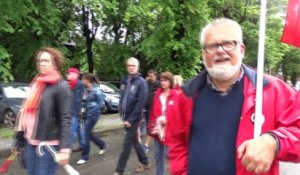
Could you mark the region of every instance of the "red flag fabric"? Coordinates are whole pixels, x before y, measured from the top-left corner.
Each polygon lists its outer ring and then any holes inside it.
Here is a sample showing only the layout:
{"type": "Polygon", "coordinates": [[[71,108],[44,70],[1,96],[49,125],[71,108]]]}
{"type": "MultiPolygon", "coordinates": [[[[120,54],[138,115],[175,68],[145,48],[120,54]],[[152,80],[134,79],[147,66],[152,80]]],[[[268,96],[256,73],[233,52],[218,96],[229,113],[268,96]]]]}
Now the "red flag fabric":
{"type": "Polygon", "coordinates": [[[16,157],[16,154],[12,153],[4,162],[0,167],[0,173],[6,173],[16,157]]]}
{"type": "Polygon", "coordinates": [[[282,36],[281,41],[288,44],[293,45],[300,48],[300,0],[289,0],[288,5],[286,19],[284,30],[282,36]]]}

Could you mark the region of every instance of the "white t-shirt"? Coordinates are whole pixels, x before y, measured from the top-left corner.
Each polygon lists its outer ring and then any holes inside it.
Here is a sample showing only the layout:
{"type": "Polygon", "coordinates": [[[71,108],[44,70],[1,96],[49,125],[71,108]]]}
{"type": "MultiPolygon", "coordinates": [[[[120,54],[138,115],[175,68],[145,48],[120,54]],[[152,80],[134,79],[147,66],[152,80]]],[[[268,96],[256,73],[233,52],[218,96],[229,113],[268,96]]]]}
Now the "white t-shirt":
{"type": "Polygon", "coordinates": [[[161,94],[160,97],[160,101],[162,105],[161,111],[162,109],[162,115],[165,115],[166,105],[167,97],[165,95],[161,94]]]}

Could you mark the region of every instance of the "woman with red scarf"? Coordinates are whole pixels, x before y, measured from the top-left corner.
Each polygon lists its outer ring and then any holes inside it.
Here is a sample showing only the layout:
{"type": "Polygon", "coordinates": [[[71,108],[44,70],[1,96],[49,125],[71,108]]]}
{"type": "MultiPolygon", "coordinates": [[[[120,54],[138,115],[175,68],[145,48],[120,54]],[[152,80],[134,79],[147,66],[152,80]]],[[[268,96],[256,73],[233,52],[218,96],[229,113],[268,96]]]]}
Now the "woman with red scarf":
{"type": "Polygon", "coordinates": [[[48,47],[37,51],[36,54],[35,59],[37,67],[39,73],[31,83],[31,91],[28,96],[23,105],[17,121],[15,138],[12,151],[18,153],[20,149],[24,148],[25,159],[28,175],[55,175],[58,166],[56,162],[58,162],[61,166],[67,164],[70,156],[70,123],[71,101],[72,95],[67,82],[63,80],[59,70],[63,64],[63,56],[59,50],[48,47]],[[41,141],[43,141],[57,149],[58,152],[54,158],[48,150],[43,148],[46,155],[39,157],[36,152],[36,150],[41,141]]]}

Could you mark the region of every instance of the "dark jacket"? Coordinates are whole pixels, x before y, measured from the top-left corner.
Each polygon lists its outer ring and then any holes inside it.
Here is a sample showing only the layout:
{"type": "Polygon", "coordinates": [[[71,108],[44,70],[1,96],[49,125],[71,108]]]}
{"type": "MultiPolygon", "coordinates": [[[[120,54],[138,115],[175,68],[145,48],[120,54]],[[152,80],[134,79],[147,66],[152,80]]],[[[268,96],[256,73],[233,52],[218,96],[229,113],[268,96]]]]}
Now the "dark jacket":
{"type": "Polygon", "coordinates": [[[101,91],[97,86],[95,86],[90,89],[86,91],[88,91],[88,95],[86,105],[86,113],[87,119],[90,116],[94,116],[96,113],[97,115],[102,112],[101,111],[105,104],[102,92],[101,91]]]}
{"type": "Polygon", "coordinates": [[[156,81],[152,83],[148,81],[147,83],[148,85],[148,95],[147,102],[145,106],[146,109],[150,110],[153,104],[153,99],[157,89],[161,86],[160,85],[159,81],[156,81]]]}
{"type": "Polygon", "coordinates": [[[82,102],[81,104],[82,97],[84,90],[84,86],[81,80],[78,80],[75,86],[72,90],[72,95],[73,93],[72,100],[72,106],[71,110],[72,108],[71,116],[74,117],[74,116],[77,117],[80,111],[82,102]]]}
{"type": "MultiPolygon", "coordinates": [[[[46,85],[45,89],[41,98],[38,116],[38,119],[36,125],[36,131],[33,139],[42,141],[53,140],[60,140],[60,148],[70,148],[70,133],[71,105],[72,95],[67,82],[63,80],[54,85],[49,85],[51,84],[46,85]]],[[[25,132],[17,132],[13,146],[22,147],[26,141],[23,136],[25,132]]]]}
{"type": "Polygon", "coordinates": [[[132,124],[139,122],[142,115],[142,109],[144,106],[146,102],[147,98],[147,93],[148,91],[147,84],[146,80],[139,75],[137,75],[133,77],[125,76],[121,81],[121,91],[120,110],[121,116],[123,121],[127,121],[131,123],[132,124]]]}

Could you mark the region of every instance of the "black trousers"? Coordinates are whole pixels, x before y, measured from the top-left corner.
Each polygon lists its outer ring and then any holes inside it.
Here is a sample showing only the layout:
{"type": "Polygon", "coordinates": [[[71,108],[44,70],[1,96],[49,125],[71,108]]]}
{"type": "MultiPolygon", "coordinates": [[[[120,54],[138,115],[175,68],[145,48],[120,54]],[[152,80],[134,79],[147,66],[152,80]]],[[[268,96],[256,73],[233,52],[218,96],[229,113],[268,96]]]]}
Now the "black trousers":
{"type": "Polygon", "coordinates": [[[124,139],[123,145],[123,149],[119,158],[118,164],[117,165],[116,172],[124,173],[125,168],[130,155],[132,146],[135,149],[139,162],[145,165],[148,165],[149,163],[148,158],[142,148],[139,142],[138,141],[137,128],[138,130],[139,123],[135,123],[129,128],[125,128],[126,133],[124,139]]]}

